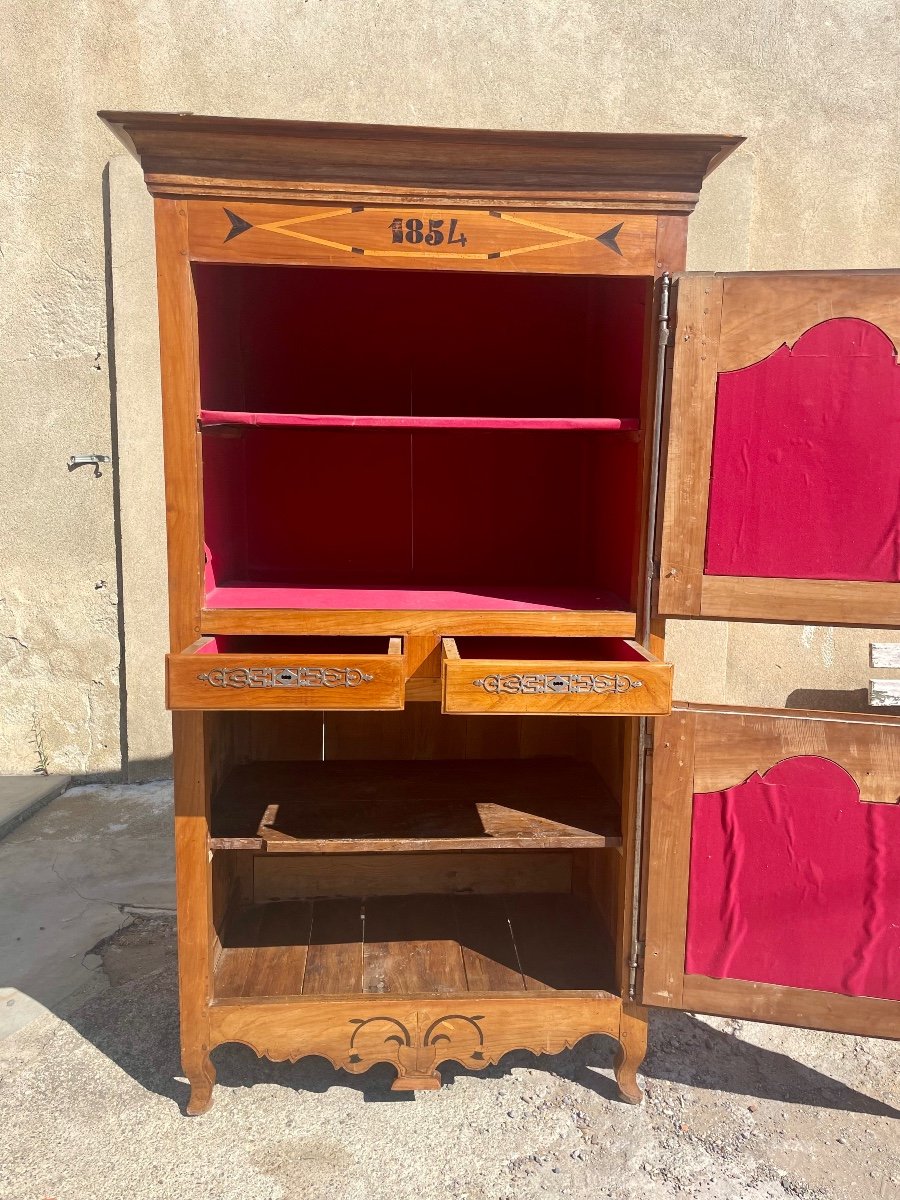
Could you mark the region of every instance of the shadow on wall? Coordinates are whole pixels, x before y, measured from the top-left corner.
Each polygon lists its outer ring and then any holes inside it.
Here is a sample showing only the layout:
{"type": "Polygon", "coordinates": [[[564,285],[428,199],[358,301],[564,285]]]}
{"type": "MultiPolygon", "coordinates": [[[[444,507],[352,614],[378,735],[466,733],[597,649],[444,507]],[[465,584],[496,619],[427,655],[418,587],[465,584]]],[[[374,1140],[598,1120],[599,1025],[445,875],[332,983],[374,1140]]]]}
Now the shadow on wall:
{"type": "Polygon", "coordinates": [[[821,711],[850,712],[867,713],[876,717],[878,713],[869,708],[867,689],[812,689],[798,688],[789,693],[786,700],[786,707],[790,709],[805,709],[821,711]]]}
{"type": "MultiPolygon", "coordinates": [[[[172,755],[156,758],[131,757],[129,744],[148,746],[146,729],[129,728],[129,723],[152,723],[152,702],[142,695],[139,659],[135,659],[133,649],[147,633],[134,618],[145,611],[133,602],[130,609],[125,599],[140,589],[142,580],[128,577],[128,570],[145,559],[146,549],[132,545],[129,554],[125,545],[126,528],[123,522],[122,471],[124,467],[120,450],[120,422],[119,370],[116,355],[116,310],[114,293],[112,200],[110,166],[108,162],[104,167],[101,180],[101,198],[103,218],[106,337],[109,392],[110,448],[113,464],[110,473],[112,487],[113,523],[118,602],[117,613],[119,707],[118,730],[121,769],[117,772],[86,774],[74,782],[108,782],[141,783],[172,777],[172,755]]],[[[132,462],[132,496],[140,481],[135,481],[132,462]]],[[[162,671],[162,654],[167,647],[160,645],[159,671],[162,671]]],[[[161,747],[161,739],[149,744],[161,747]]],[[[135,537],[133,519],[130,536],[135,537]]],[[[129,307],[126,303],[121,306],[128,312],[129,307]]],[[[122,254],[120,246],[119,261],[121,266],[122,254]]],[[[162,511],[155,518],[162,520],[162,511]]]]}
{"type": "Polygon", "coordinates": [[[123,768],[121,781],[129,783],[143,783],[173,779],[173,762],[172,755],[162,757],[152,758],[128,759],[123,768]]]}

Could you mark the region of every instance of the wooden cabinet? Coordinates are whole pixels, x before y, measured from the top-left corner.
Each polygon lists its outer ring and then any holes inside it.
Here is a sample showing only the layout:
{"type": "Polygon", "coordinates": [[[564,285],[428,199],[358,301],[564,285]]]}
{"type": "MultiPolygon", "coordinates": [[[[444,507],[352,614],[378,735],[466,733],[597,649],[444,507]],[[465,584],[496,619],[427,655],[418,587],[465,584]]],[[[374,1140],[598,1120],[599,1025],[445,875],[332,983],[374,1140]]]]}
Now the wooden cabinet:
{"type": "Polygon", "coordinates": [[[516,1047],[552,1053],[596,1032],[618,1041],[615,1071],[624,1098],[637,1102],[648,1003],[894,1035],[900,1030],[897,926],[898,722],[816,714],[728,712],[672,705],[672,668],[665,660],[664,615],[898,623],[896,339],[900,334],[900,288],[896,274],[684,276],[687,218],[706,175],[740,138],[457,131],[131,114],[102,114],[140,159],[156,205],[171,615],[168,697],[173,712],[182,1049],[192,1114],[211,1104],[216,1045],[238,1040],[277,1060],[317,1053],[353,1073],[389,1061],[399,1089],[439,1087],[443,1061],[481,1068],[516,1047]]]}

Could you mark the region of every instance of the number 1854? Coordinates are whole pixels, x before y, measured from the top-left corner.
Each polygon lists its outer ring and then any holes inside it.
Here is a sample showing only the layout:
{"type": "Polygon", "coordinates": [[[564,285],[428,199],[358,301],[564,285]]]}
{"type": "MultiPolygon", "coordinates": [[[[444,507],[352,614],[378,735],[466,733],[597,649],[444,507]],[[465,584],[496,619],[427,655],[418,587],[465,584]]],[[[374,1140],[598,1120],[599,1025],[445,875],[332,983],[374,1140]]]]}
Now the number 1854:
{"type": "Polygon", "coordinates": [[[457,229],[458,223],[457,217],[449,219],[449,223],[442,219],[428,219],[427,224],[422,218],[404,218],[396,217],[391,222],[392,243],[424,244],[430,246],[438,246],[442,244],[465,246],[467,242],[466,235],[457,229]]]}

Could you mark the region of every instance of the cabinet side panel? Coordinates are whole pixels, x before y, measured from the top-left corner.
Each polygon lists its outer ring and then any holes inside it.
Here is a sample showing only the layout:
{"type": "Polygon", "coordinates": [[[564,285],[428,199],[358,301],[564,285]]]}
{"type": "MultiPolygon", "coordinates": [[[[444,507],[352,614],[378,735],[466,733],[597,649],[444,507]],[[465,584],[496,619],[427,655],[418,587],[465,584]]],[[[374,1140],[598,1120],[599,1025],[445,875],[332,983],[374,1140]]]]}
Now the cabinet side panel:
{"type": "Polygon", "coordinates": [[[195,427],[199,406],[197,319],[187,242],[187,216],[183,201],[155,200],[157,271],[163,411],[163,438],[165,458],[171,651],[179,651],[198,637],[202,571],[201,543],[202,511],[199,469],[199,435],[195,427]]]}

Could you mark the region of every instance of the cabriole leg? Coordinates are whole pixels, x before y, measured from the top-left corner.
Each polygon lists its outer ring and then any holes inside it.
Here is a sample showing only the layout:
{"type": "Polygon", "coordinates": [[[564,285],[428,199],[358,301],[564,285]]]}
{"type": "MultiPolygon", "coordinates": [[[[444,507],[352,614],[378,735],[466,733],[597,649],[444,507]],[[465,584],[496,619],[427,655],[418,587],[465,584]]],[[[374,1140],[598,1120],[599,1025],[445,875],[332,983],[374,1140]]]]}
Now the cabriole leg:
{"type": "Polygon", "coordinates": [[[182,1060],[183,1070],[190,1085],[190,1096],[186,1109],[187,1115],[199,1115],[209,1110],[212,1104],[212,1096],[216,1078],[216,1071],[208,1052],[201,1051],[196,1053],[184,1053],[182,1060]]]}
{"type": "Polygon", "coordinates": [[[619,1046],[615,1055],[614,1066],[615,1077],[622,1099],[629,1103],[640,1104],[643,1098],[643,1092],[637,1083],[637,1072],[642,1063],[646,1053],[648,1037],[648,1018],[646,1009],[637,1005],[624,1004],[621,1013],[619,1035],[619,1046]]]}

